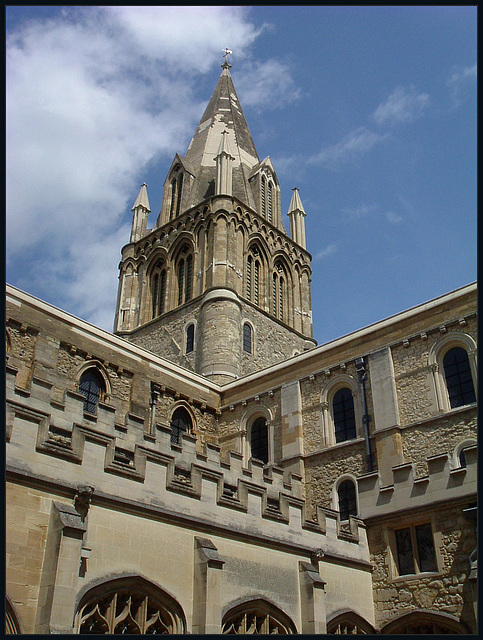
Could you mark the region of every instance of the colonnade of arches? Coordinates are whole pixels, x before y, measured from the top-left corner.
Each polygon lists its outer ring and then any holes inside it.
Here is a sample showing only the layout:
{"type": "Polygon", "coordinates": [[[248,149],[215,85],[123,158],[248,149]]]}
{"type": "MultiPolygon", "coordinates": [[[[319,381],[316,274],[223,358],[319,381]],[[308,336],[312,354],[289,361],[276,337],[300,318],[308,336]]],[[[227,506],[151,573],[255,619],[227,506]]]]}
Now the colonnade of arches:
{"type": "MultiPolygon", "coordinates": [[[[165,590],[139,575],[131,575],[101,582],[87,590],[81,597],[76,610],[73,628],[75,634],[86,635],[159,635],[184,634],[188,632],[185,612],[177,600],[165,590]]],[[[297,634],[298,630],[292,619],[280,608],[265,598],[249,598],[224,608],[220,628],[222,634],[241,635],[297,634]]],[[[467,628],[452,615],[424,610],[417,610],[400,614],[384,626],[378,633],[403,635],[410,634],[468,634],[467,628]]],[[[327,633],[331,635],[376,634],[374,627],[358,614],[351,610],[343,610],[330,615],[327,621],[327,633]]],[[[6,603],[6,634],[22,634],[22,629],[15,609],[7,594],[6,603]]]]}

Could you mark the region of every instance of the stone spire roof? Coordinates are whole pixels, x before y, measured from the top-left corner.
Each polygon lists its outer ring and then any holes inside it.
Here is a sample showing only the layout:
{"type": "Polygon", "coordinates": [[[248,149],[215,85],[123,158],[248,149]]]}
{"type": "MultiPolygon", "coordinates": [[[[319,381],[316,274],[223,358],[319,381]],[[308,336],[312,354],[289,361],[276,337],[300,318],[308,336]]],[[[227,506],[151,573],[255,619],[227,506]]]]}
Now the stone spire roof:
{"type": "Polygon", "coordinates": [[[225,138],[225,148],[230,150],[230,154],[234,157],[233,166],[233,195],[252,205],[253,196],[248,185],[248,177],[252,168],[260,162],[229,71],[230,65],[225,63],[220,77],[186,153],[185,158],[193,168],[196,178],[194,188],[191,193],[191,201],[196,202],[212,195],[212,186],[215,176],[215,158],[219,152],[221,138],[225,138]],[[227,132],[224,136],[223,131],[227,132]]]}
{"type": "Polygon", "coordinates": [[[295,187],[293,190],[293,193],[288,212],[289,214],[296,211],[302,212],[305,216],[306,214],[300,197],[298,188],[295,187]]]}
{"type": "Polygon", "coordinates": [[[147,191],[147,186],[144,182],[141,186],[139,193],[135,202],[132,208],[133,211],[136,208],[141,205],[150,212],[150,208],[148,196],[147,191]]]}

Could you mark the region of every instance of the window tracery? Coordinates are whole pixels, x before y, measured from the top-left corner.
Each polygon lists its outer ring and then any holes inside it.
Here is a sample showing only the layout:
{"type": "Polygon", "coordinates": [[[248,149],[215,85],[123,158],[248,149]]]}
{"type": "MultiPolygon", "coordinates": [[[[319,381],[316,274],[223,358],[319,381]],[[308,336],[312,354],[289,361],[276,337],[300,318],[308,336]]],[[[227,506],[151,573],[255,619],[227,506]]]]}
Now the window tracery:
{"type": "Polygon", "coordinates": [[[184,244],[180,252],[177,263],[177,270],[176,270],[178,282],[178,305],[184,304],[192,299],[193,287],[193,256],[188,245],[184,244]]]}
{"type": "Polygon", "coordinates": [[[269,634],[291,634],[296,633],[295,627],[290,619],[283,612],[276,610],[276,608],[260,600],[255,603],[248,603],[248,605],[238,607],[232,612],[227,614],[224,619],[222,630],[222,634],[244,634],[248,635],[269,634]]]}
{"type": "Polygon", "coordinates": [[[114,589],[88,600],[80,609],[77,618],[78,634],[114,634],[118,635],[131,634],[174,634],[183,632],[183,626],[179,612],[175,611],[161,598],[138,589],[127,586],[114,589]]]}

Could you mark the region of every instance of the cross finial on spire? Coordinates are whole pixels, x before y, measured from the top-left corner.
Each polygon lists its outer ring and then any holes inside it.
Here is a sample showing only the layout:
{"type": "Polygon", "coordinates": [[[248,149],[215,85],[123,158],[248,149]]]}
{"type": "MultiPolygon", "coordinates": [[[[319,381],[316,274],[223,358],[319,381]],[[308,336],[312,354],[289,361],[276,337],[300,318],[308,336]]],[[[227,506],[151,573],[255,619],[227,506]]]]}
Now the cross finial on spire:
{"type": "Polygon", "coordinates": [[[231,68],[231,66],[228,61],[228,55],[232,55],[232,51],[227,48],[226,47],[223,51],[224,53],[225,61],[223,65],[221,65],[222,67],[227,69],[231,68]]]}

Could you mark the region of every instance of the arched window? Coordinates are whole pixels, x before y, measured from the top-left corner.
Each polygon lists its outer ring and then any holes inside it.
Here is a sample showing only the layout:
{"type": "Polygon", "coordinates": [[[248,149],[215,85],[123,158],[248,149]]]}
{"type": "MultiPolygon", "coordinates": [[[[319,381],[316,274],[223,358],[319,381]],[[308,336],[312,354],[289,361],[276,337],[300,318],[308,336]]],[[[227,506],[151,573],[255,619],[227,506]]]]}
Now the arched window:
{"type": "Polygon", "coordinates": [[[185,632],[184,617],[182,610],[175,600],[152,585],[141,579],[136,577],[115,580],[98,586],[89,592],[82,598],[76,618],[76,628],[78,634],[181,634],[185,632]]]}
{"type": "Polygon", "coordinates": [[[332,402],[333,417],[335,432],[335,439],[337,443],[356,438],[356,427],[354,405],[353,395],[349,388],[344,387],[338,390],[334,395],[332,402]]]}
{"type": "Polygon", "coordinates": [[[273,207],[272,200],[273,202],[272,194],[273,186],[271,181],[268,182],[267,197],[267,206],[268,220],[271,224],[273,221],[273,207]]]}
{"type": "Polygon", "coordinates": [[[171,442],[176,444],[180,442],[181,436],[184,433],[190,433],[192,430],[192,420],[190,415],[186,408],[182,407],[178,407],[173,414],[171,421],[171,442]]]}
{"type": "Polygon", "coordinates": [[[184,245],[181,250],[177,266],[178,290],[178,305],[188,302],[192,298],[193,284],[193,258],[188,245],[184,245]]]}
{"type": "Polygon", "coordinates": [[[264,218],[266,214],[266,179],[263,175],[261,178],[261,213],[264,218]]]}
{"type": "Polygon", "coordinates": [[[344,521],[348,520],[350,515],[357,515],[357,509],[356,488],[353,481],[348,479],[342,481],[339,485],[337,490],[338,500],[338,509],[340,513],[340,520],[344,521]]]}
{"type": "Polygon", "coordinates": [[[253,260],[252,256],[249,256],[247,260],[247,268],[246,275],[247,273],[246,282],[246,295],[249,300],[251,300],[252,290],[252,274],[253,260]]]}
{"type": "Polygon", "coordinates": [[[176,211],[176,215],[177,217],[180,213],[181,199],[182,193],[183,175],[181,172],[178,177],[177,186],[177,196],[176,211]]]}
{"type": "Polygon", "coordinates": [[[186,330],[186,341],[185,354],[193,352],[194,348],[194,342],[195,326],[193,323],[189,324],[186,330]]]}
{"type": "Polygon", "coordinates": [[[327,634],[339,634],[343,635],[350,634],[357,634],[362,635],[367,634],[371,635],[375,633],[374,629],[368,622],[352,611],[345,611],[338,614],[327,623],[327,634]]]}
{"type": "Polygon", "coordinates": [[[468,632],[454,617],[449,614],[426,611],[417,611],[404,614],[397,619],[392,621],[382,628],[381,634],[412,634],[427,634],[431,635],[450,634],[467,634],[468,632]]]}
{"type": "Polygon", "coordinates": [[[284,279],[284,270],[280,262],[276,262],[275,269],[273,276],[272,287],[272,303],[273,315],[280,320],[285,320],[286,298],[286,279],[284,279]]]}
{"type": "Polygon", "coordinates": [[[176,209],[177,199],[177,183],[176,178],[171,179],[170,188],[171,186],[170,193],[170,200],[171,198],[170,207],[170,219],[174,218],[174,213],[176,209]]]}
{"type": "Polygon", "coordinates": [[[253,296],[253,300],[254,304],[259,305],[259,289],[260,281],[259,283],[260,275],[260,262],[257,260],[255,260],[254,271],[253,296]]]}
{"type": "Polygon", "coordinates": [[[466,468],[467,466],[466,449],[470,448],[474,448],[476,445],[476,440],[471,439],[467,439],[457,445],[453,453],[453,468],[466,468]]]}
{"type": "Polygon", "coordinates": [[[251,457],[262,461],[262,462],[267,463],[269,459],[268,427],[266,417],[259,417],[252,423],[250,431],[250,449],[251,457]]]}
{"type": "Polygon", "coordinates": [[[428,362],[435,402],[433,411],[437,412],[441,411],[445,412],[460,407],[475,403],[476,399],[477,366],[476,357],[476,343],[472,336],[458,331],[453,331],[438,340],[429,348],[428,362]]]}
{"type": "Polygon", "coordinates": [[[5,635],[16,634],[14,635],[21,634],[21,631],[19,622],[18,617],[8,595],[6,595],[5,610],[5,618],[6,616],[5,625],[5,635]]]}
{"type": "Polygon", "coordinates": [[[256,635],[261,634],[291,634],[296,633],[295,626],[288,616],[274,606],[263,600],[259,599],[238,606],[230,611],[224,616],[222,624],[222,634],[252,634],[256,635]]]}
{"type": "Polygon", "coordinates": [[[261,270],[260,253],[258,247],[254,246],[251,250],[247,258],[246,275],[246,298],[258,306],[260,303],[260,286],[261,270]]]}
{"type": "Polygon", "coordinates": [[[252,328],[249,323],[244,323],[243,328],[243,348],[244,352],[252,354],[252,328]]]}
{"type": "Polygon", "coordinates": [[[96,411],[99,400],[102,400],[105,393],[105,385],[103,377],[94,367],[90,367],[82,374],[79,383],[79,391],[84,397],[84,411],[94,414],[96,411]]]}
{"type": "Polygon", "coordinates": [[[444,372],[449,400],[451,408],[462,406],[476,402],[476,397],[468,355],[465,349],[461,347],[453,347],[444,355],[443,362],[444,372]]]}
{"type": "Polygon", "coordinates": [[[152,273],[152,317],[154,318],[163,314],[165,309],[166,287],[166,271],[163,267],[163,263],[159,261],[152,273]]]}

